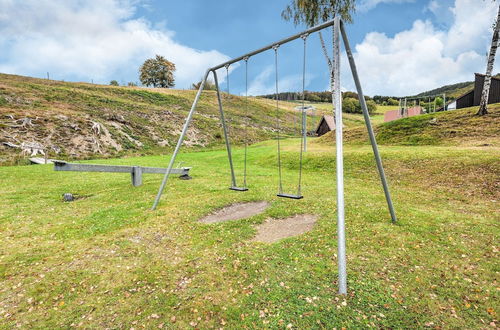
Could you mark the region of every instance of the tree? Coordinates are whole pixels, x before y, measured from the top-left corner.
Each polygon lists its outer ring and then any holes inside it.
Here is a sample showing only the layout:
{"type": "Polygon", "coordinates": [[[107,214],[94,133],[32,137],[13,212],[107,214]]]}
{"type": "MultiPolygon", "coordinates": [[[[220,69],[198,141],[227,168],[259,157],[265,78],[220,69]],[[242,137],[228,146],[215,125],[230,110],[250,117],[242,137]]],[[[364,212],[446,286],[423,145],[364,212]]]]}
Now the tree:
{"type": "Polygon", "coordinates": [[[358,100],[354,98],[350,97],[346,97],[348,98],[343,99],[342,104],[342,111],[348,113],[361,113],[361,108],[358,100]]]}
{"type": "MultiPolygon", "coordinates": [[[[212,82],[208,80],[205,82],[204,89],[205,90],[216,90],[216,88],[215,83],[212,82]]],[[[201,81],[192,84],[192,89],[197,90],[199,89],[201,85],[201,81]]]]}
{"type": "Polygon", "coordinates": [[[399,105],[399,104],[398,100],[397,100],[393,98],[390,98],[387,100],[387,104],[392,106],[399,105]]]}
{"type": "Polygon", "coordinates": [[[500,18],[500,4],[499,6],[496,21],[493,26],[493,33],[491,45],[488,57],[486,72],[484,79],[483,87],[479,109],[476,115],[485,115],[488,113],[487,108],[488,101],[490,88],[491,84],[491,76],[494,64],[495,57],[499,42],[500,18]]]}
{"type": "Polygon", "coordinates": [[[366,101],[367,109],[368,109],[368,113],[371,114],[375,113],[377,109],[377,105],[375,101],[370,99],[366,101]]]}
{"type": "Polygon", "coordinates": [[[444,102],[443,98],[439,97],[436,97],[435,101],[436,105],[436,107],[442,107],[444,104],[444,102]]]}
{"type": "Polygon", "coordinates": [[[131,87],[135,87],[138,85],[134,82],[128,82],[127,86],[131,87]]]}
{"type": "MultiPolygon", "coordinates": [[[[354,5],[356,0],[292,0],[290,4],[283,10],[281,16],[287,21],[292,20],[295,25],[301,24],[302,23],[310,27],[314,26],[318,24],[332,19],[339,15],[344,21],[351,22],[352,20],[351,14],[355,11],[354,5]]],[[[332,101],[333,103],[334,83],[334,74],[333,55],[330,59],[322,33],[319,30],[319,36],[323,52],[329,68],[330,76],[330,88],[332,95],[332,101]]],[[[332,26],[332,42],[334,39],[334,30],[332,26]]]]}
{"type": "Polygon", "coordinates": [[[148,86],[167,88],[172,87],[175,85],[174,73],[176,69],[175,64],[167,60],[163,56],[158,55],[157,54],[155,58],[147,59],[142,65],[139,70],[140,75],[139,78],[142,84],[148,86]]]}
{"type": "Polygon", "coordinates": [[[110,83],[111,86],[119,86],[119,83],[115,80],[111,80],[110,83]]]}

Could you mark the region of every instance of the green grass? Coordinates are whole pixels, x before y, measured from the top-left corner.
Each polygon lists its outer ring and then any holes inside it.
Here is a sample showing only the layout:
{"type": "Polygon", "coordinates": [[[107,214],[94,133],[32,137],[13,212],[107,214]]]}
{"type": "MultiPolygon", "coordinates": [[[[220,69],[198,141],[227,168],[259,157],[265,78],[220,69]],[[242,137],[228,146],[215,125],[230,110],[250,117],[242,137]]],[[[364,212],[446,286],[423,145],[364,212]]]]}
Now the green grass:
{"type": "MultiPolygon", "coordinates": [[[[399,219],[398,225],[391,224],[370,147],[349,145],[345,147],[346,216],[349,294],[345,297],[337,295],[336,229],[334,151],[330,146],[312,143],[304,160],[303,201],[275,198],[277,179],[275,142],[267,141],[249,147],[249,192],[230,192],[227,159],[224,151],[188,152],[180,155],[179,160],[192,168],[193,181],[184,181],[172,178],[157,211],[149,211],[161,179],[159,175],[144,175],[144,186],[133,188],[127,174],[54,172],[49,165],[0,167],[0,282],[0,328],[22,327],[27,328],[148,328],[167,327],[286,328],[290,323],[293,328],[421,328],[426,326],[446,328],[486,328],[496,320],[499,311],[498,276],[498,250],[499,150],[461,147],[415,146],[382,146],[381,151],[399,219]],[[320,216],[317,226],[309,233],[272,244],[250,242],[255,232],[254,226],[269,217],[279,218],[301,213],[313,213],[320,216]],[[266,199],[272,206],[263,213],[248,219],[212,225],[198,223],[197,219],[227,204],[266,199]],[[80,198],[70,204],[61,201],[64,192],[76,193],[80,198]]],[[[293,192],[297,178],[298,140],[289,139],[283,142],[285,192],[293,192]]],[[[135,158],[100,160],[106,164],[133,164],[147,166],[165,166],[169,156],[148,156],[135,158]]],[[[241,179],[243,150],[234,150],[237,173],[241,179]]]]}

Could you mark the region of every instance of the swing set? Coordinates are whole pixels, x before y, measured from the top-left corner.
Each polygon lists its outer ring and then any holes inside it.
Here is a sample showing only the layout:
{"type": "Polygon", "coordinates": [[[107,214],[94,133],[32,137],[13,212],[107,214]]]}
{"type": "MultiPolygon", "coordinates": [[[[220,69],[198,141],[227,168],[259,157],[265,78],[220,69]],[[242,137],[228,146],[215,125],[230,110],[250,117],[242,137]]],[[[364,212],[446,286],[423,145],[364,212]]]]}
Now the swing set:
{"type": "MultiPolygon", "coordinates": [[[[340,33],[342,38],[363,113],[364,119],[391,217],[393,224],[397,221],[374,133],[372,128],[366,103],[343,22],[338,17],[289,37],[281,40],[208,69],[203,78],[185,122],[181,133],[152,207],[155,211],[167,183],[177,156],[193,116],[202,91],[210,73],[212,73],[216,89],[219,110],[229,163],[231,178],[231,185],[229,189],[240,192],[247,191],[247,175],[248,121],[244,126],[244,159],[243,182],[242,186],[237,186],[229,137],[216,70],[226,68],[226,76],[227,92],[229,96],[229,68],[232,64],[244,61],[245,65],[245,110],[248,111],[248,62],[252,56],[270,50],[274,50],[276,117],[277,152],[277,162],[279,182],[277,197],[297,199],[303,199],[301,188],[303,152],[305,140],[301,139],[297,189],[295,193],[284,193],[283,186],[281,156],[280,127],[278,58],[280,46],[300,38],[303,40],[302,96],[302,107],[305,108],[305,80],[306,60],[307,38],[313,33],[332,26],[334,30],[334,36],[333,49],[334,53],[333,72],[334,105],[336,146],[337,207],[338,264],[339,280],[339,294],[346,294],[347,288],[345,241],[344,181],[343,168],[342,117],[342,104],[340,84],[340,33]]],[[[302,115],[302,129],[305,129],[304,116],[302,115]]]]}

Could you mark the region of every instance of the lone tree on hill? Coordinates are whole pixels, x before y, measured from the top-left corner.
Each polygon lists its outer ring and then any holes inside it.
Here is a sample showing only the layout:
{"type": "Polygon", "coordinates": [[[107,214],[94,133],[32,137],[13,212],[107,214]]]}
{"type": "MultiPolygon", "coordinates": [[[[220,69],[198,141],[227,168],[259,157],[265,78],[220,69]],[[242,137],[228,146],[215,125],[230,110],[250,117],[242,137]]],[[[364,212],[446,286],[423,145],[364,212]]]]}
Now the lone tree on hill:
{"type": "Polygon", "coordinates": [[[142,84],[148,86],[167,88],[172,87],[175,85],[174,73],[176,69],[175,64],[169,61],[162,56],[156,54],[156,58],[147,59],[142,65],[139,70],[140,76],[139,78],[142,84]]]}
{"type": "MultiPolygon", "coordinates": [[[[309,27],[325,22],[334,18],[338,15],[346,22],[352,22],[352,18],[351,14],[355,11],[355,0],[292,0],[290,4],[283,10],[281,16],[287,21],[292,20],[295,25],[303,23],[309,27]]],[[[322,49],[328,65],[330,73],[330,87],[332,94],[332,101],[333,103],[334,83],[335,79],[334,74],[334,59],[329,56],[323,36],[320,30],[319,35],[322,49]]],[[[334,30],[332,26],[332,42],[334,39],[334,30]]]]}
{"type": "Polygon", "coordinates": [[[481,98],[479,109],[476,115],[485,115],[488,113],[487,108],[488,101],[490,88],[491,84],[491,76],[494,64],[495,57],[499,42],[500,18],[500,4],[499,6],[496,21],[493,26],[493,33],[490,51],[489,52],[487,66],[481,98]]]}
{"type": "Polygon", "coordinates": [[[111,80],[110,83],[111,86],[119,86],[119,83],[115,80],[111,80]]]}

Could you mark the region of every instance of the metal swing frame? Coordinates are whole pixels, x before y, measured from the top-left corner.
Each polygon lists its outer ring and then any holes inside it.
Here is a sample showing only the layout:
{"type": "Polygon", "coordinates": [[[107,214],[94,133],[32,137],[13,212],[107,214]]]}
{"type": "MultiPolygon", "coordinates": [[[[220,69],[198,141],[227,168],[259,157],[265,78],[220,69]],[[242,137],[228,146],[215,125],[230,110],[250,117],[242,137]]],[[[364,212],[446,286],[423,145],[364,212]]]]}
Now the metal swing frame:
{"type": "Polygon", "coordinates": [[[347,294],[346,254],[345,245],[344,173],[343,159],[342,104],[340,85],[340,34],[342,38],[357,91],[367,130],[386,199],[392,222],[395,223],[397,220],[374,133],[371,124],[369,114],[346,31],[343,22],[339,17],[291,36],[208,69],[205,73],[185,122],[157,195],[153,204],[152,210],[156,209],[169,178],[175,161],[195,112],[196,107],[210,72],[213,76],[216,88],[220,115],[231,173],[231,188],[237,188],[230,145],[222,103],[216,70],[248,58],[257,54],[273,49],[291,41],[301,38],[304,34],[310,34],[332,26],[334,30],[333,52],[334,58],[334,104],[335,108],[336,164],[337,190],[337,228],[338,250],[338,278],[339,294],[347,294]]]}

